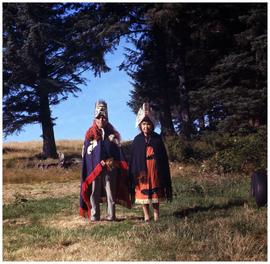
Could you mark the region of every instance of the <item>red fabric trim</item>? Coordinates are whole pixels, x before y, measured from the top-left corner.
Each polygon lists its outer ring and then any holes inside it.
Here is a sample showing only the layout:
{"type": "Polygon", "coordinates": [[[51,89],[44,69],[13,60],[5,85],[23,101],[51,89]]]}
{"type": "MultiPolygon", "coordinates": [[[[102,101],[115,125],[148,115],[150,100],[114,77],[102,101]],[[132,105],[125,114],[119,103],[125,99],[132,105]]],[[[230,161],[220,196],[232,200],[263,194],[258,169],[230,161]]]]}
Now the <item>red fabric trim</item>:
{"type": "Polygon", "coordinates": [[[125,161],[114,161],[114,165],[118,168],[120,168],[124,170],[128,170],[128,163],[125,161]]]}
{"type": "Polygon", "coordinates": [[[80,208],[80,212],[79,213],[82,217],[87,218],[88,218],[88,210],[84,210],[83,208],[80,208]]]}
{"type": "MultiPolygon", "coordinates": [[[[120,168],[121,173],[117,176],[121,178],[117,180],[117,185],[118,193],[119,197],[116,199],[116,203],[117,203],[130,209],[131,207],[131,202],[128,191],[127,187],[128,185],[128,180],[127,176],[128,164],[126,161],[115,161],[114,165],[119,168],[120,168]]],[[[90,191],[88,190],[89,186],[101,173],[103,169],[102,165],[99,163],[95,168],[87,177],[82,185],[81,190],[81,195],[84,201],[87,206],[87,211],[80,207],[80,215],[83,217],[91,219],[91,205],[90,201],[91,189],[90,191]]]]}
{"type": "Polygon", "coordinates": [[[119,176],[117,177],[120,177],[117,182],[118,196],[116,200],[116,204],[117,203],[128,208],[129,209],[131,209],[132,206],[129,192],[127,186],[129,186],[127,174],[128,168],[128,163],[125,161],[115,161],[115,166],[121,169],[121,172],[119,176]]]}
{"type": "Polygon", "coordinates": [[[92,209],[90,202],[90,193],[88,190],[89,185],[96,179],[96,177],[100,175],[103,169],[101,164],[99,163],[92,172],[88,175],[86,179],[82,185],[81,191],[81,195],[88,208],[87,214],[86,216],[86,211],[81,208],[80,211],[80,215],[84,216],[85,217],[87,216],[89,219],[91,216],[91,207],[92,209]]]}
{"type": "MultiPolygon", "coordinates": [[[[94,121],[92,126],[87,130],[85,137],[86,140],[94,140],[94,139],[98,141],[99,140],[102,138],[102,134],[101,131],[96,124],[96,122],[94,121]]],[[[105,129],[108,131],[108,134],[114,134],[116,138],[120,141],[120,135],[118,131],[108,122],[105,129]]]]}

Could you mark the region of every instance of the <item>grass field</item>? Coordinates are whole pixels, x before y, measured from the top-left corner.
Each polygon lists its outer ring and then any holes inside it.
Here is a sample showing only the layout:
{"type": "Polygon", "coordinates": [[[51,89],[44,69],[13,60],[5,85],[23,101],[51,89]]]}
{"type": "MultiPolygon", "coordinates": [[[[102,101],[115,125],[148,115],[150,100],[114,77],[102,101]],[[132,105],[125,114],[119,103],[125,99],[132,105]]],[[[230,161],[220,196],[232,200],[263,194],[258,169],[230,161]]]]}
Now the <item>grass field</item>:
{"type": "MultiPolygon", "coordinates": [[[[161,214],[159,222],[143,223],[142,210],[138,205],[129,210],[118,205],[116,213],[118,220],[114,222],[104,221],[106,206],[102,205],[102,221],[95,224],[79,217],[80,165],[67,169],[57,168],[50,168],[46,170],[41,170],[35,166],[39,162],[38,155],[41,146],[39,142],[24,143],[4,144],[3,167],[4,178],[3,191],[3,261],[10,261],[148,261],[267,261],[267,207],[258,208],[250,194],[250,176],[243,174],[207,174],[200,172],[198,165],[171,164],[172,177],[174,194],[172,203],[161,204],[161,214]]],[[[80,156],[82,141],[61,141],[57,143],[58,149],[68,155],[76,157],[80,156]]]]}

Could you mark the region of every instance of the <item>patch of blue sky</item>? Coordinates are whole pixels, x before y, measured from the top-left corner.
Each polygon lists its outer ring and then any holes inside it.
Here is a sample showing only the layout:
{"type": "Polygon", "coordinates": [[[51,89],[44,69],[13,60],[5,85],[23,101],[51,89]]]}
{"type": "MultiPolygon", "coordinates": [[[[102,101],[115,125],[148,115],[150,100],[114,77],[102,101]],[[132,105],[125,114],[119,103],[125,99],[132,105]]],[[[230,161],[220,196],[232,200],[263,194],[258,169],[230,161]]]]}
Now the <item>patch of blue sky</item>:
{"type": "MultiPolygon", "coordinates": [[[[129,45],[122,41],[118,49],[112,54],[107,54],[105,58],[108,65],[111,69],[108,73],[104,73],[99,77],[94,77],[93,72],[86,72],[82,75],[87,79],[87,84],[80,86],[82,92],[77,93],[78,97],[74,97],[70,95],[68,99],[51,108],[52,116],[57,118],[55,121],[54,132],[56,140],[62,140],[83,139],[86,131],[93,122],[94,106],[95,102],[99,99],[103,99],[108,103],[109,120],[112,124],[120,133],[123,140],[131,140],[139,132],[137,128],[135,128],[135,120],[136,116],[127,105],[127,103],[130,99],[129,94],[132,89],[131,80],[129,76],[123,71],[119,71],[118,67],[124,59],[124,46],[129,45]]],[[[41,140],[42,129],[40,124],[33,125],[26,125],[23,131],[17,135],[8,136],[4,141],[24,141],[41,140]]]]}

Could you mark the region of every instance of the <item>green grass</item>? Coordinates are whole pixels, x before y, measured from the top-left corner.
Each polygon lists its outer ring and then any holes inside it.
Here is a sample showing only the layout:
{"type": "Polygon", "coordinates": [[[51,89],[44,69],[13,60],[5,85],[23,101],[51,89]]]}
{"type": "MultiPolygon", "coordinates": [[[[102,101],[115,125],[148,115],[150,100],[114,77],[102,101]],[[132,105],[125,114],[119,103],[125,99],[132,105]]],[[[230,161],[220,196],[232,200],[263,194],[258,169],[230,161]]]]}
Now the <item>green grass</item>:
{"type": "Polygon", "coordinates": [[[32,221],[38,221],[38,220],[50,217],[61,212],[66,214],[70,214],[74,210],[73,205],[73,201],[78,197],[71,197],[67,196],[63,198],[49,198],[38,200],[32,200],[24,202],[17,201],[13,204],[3,205],[3,219],[14,219],[23,217],[31,220],[32,221]]]}
{"type": "MultiPolygon", "coordinates": [[[[267,261],[267,207],[258,208],[254,200],[250,195],[250,179],[249,175],[230,173],[226,174],[208,173],[201,170],[201,164],[173,164],[171,171],[173,175],[173,201],[169,203],[162,203],[160,207],[160,220],[156,223],[152,221],[148,224],[143,222],[143,214],[140,206],[135,206],[130,210],[117,206],[116,214],[119,220],[115,222],[101,221],[97,223],[92,223],[79,217],[79,197],[80,165],[65,170],[61,168],[53,168],[46,170],[39,170],[36,165],[39,161],[38,157],[41,147],[41,142],[32,142],[23,144],[4,144],[3,167],[4,198],[3,211],[3,260],[8,261],[267,261]]],[[[82,141],[62,141],[57,143],[60,151],[64,152],[66,156],[79,157],[81,150],[82,141]]],[[[101,205],[102,217],[106,217],[106,205],[101,205]]]]}
{"type": "MultiPolygon", "coordinates": [[[[165,261],[178,261],[199,260],[203,261],[250,260],[265,261],[267,257],[267,234],[266,207],[258,208],[254,201],[250,196],[250,179],[246,176],[240,175],[231,179],[229,174],[217,183],[198,181],[186,178],[173,178],[174,199],[172,203],[161,204],[161,213],[159,222],[146,224],[139,220],[142,215],[141,208],[137,207],[130,210],[117,206],[117,213],[127,217],[117,222],[103,222],[92,225],[87,222],[74,228],[57,228],[53,226],[44,226],[44,222],[60,217],[75,216],[78,212],[78,197],[73,195],[61,198],[57,197],[22,202],[18,198],[15,203],[3,205],[3,219],[9,221],[4,224],[3,232],[4,260],[20,260],[20,252],[25,248],[32,248],[33,252],[38,249],[69,248],[79,243],[83,248],[89,239],[102,249],[100,253],[100,258],[104,257],[102,250],[118,249],[126,254],[114,256],[108,260],[165,261]],[[20,224],[22,218],[25,223],[20,224]]],[[[52,260],[55,256],[41,256],[39,260],[52,260]]],[[[83,260],[94,260],[90,255],[83,260]]],[[[102,205],[102,213],[105,214],[105,205],[102,205]]],[[[79,260],[80,256],[74,255],[74,260],[79,260]]],[[[61,260],[67,259],[68,255],[63,255],[61,260]]]]}
{"type": "Polygon", "coordinates": [[[111,225],[107,225],[95,226],[90,230],[89,235],[96,239],[105,239],[109,237],[114,237],[118,239],[122,239],[126,237],[125,236],[126,232],[130,230],[133,226],[133,224],[129,221],[125,221],[121,222],[117,222],[111,225]]]}
{"type": "MultiPolygon", "coordinates": [[[[3,204],[3,260],[8,261],[156,261],[267,261],[267,207],[258,208],[254,200],[250,195],[250,179],[248,175],[231,173],[225,174],[207,173],[200,170],[200,165],[182,164],[173,164],[171,171],[173,175],[173,201],[169,203],[162,203],[160,207],[160,220],[156,223],[152,221],[148,224],[143,222],[143,214],[140,206],[135,206],[130,210],[117,206],[117,214],[119,221],[113,222],[101,221],[97,223],[92,223],[78,216],[79,198],[80,166],[75,166],[67,170],[60,168],[53,168],[46,170],[41,170],[36,167],[41,144],[35,143],[25,145],[21,144],[12,144],[4,146],[3,172],[5,204],[3,204]],[[8,191],[12,191],[10,196],[6,195],[8,191]]],[[[62,141],[58,143],[60,151],[64,151],[65,155],[79,157],[82,142],[62,141]]],[[[106,217],[106,205],[101,205],[102,217],[106,217]]]]}

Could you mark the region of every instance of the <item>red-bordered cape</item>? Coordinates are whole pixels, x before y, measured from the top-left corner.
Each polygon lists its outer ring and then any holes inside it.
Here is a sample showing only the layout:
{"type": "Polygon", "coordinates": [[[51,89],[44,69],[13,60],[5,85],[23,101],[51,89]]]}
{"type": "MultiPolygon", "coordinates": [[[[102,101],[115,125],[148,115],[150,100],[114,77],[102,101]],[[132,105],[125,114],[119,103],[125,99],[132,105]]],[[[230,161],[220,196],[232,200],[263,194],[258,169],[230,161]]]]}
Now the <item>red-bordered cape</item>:
{"type": "Polygon", "coordinates": [[[114,165],[117,171],[116,176],[117,174],[116,203],[121,205],[130,209],[131,207],[131,202],[129,193],[128,170],[128,165],[125,159],[122,149],[116,144],[108,140],[102,141],[101,140],[95,141],[86,139],[84,143],[83,154],[83,158],[81,179],[80,202],[80,215],[87,218],[91,218],[91,208],[90,197],[92,189],[92,182],[101,174],[102,170],[109,169],[106,167],[102,167],[100,163],[101,159],[101,150],[105,148],[107,149],[109,148],[110,155],[114,157],[114,165]]]}

